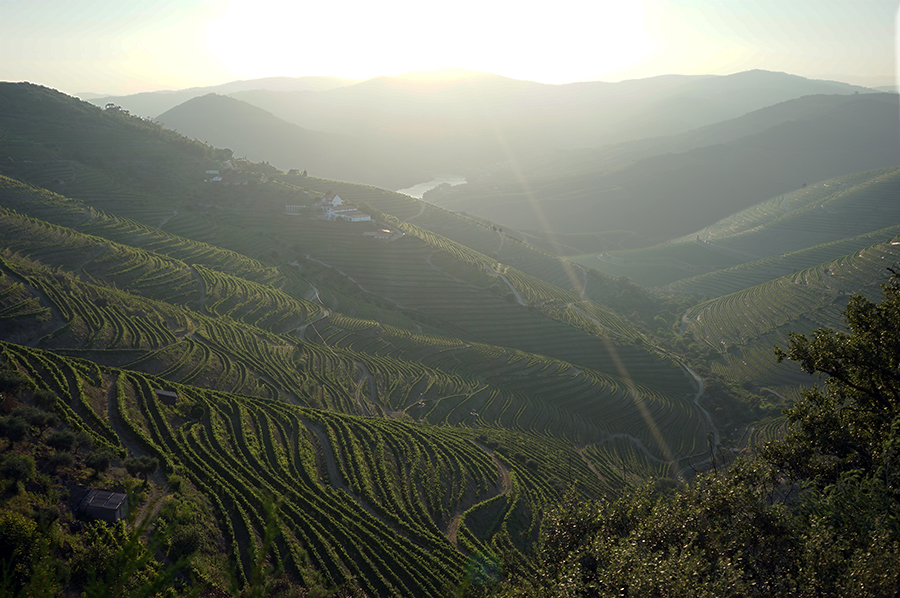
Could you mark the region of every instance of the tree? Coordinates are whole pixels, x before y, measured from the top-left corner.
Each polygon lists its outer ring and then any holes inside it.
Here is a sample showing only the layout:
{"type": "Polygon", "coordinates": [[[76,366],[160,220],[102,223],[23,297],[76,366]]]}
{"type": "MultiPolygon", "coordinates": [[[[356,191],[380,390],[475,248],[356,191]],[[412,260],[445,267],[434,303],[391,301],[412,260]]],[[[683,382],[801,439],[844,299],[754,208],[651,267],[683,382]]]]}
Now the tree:
{"type": "Polygon", "coordinates": [[[0,392],[15,394],[28,385],[28,380],[24,375],[17,371],[13,370],[2,370],[0,373],[0,392]]]}
{"type": "Polygon", "coordinates": [[[877,472],[900,471],[896,442],[900,424],[900,273],[892,269],[890,281],[882,287],[882,302],[875,303],[859,295],[852,297],[843,313],[848,332],[818,329],[811,337],[791,333],[788,351],[776,348],[777,359],[797,361],[804,371],[825,378],[823,384],[803,392],[802,399],[786,412],[790,431],[785,442],[768,447],[763,453],[766,459],[793,478],[816,481],[820,485],[833,483],[842,472],[858,470],[869,476],[877,472]]]}
{"type": "Polygon", "coordinates": [[[76,434],[69,430],[64,430],[62,431],[56,431],[50,434],[45,441],[47,445],[59,451],[71,451],[75,444],[76,438],[76,434]]]}
{"type": "Polygon", "coordinates": [[[0,418],[0,436],[7,438],[10,444],[8,448],[12,448],[15,443],[22,440],[27,436],[29,428],[29,424],[24,418],[16,416],[9,416],[11,417],[0,418]]]}
{"type": "Polygon", "coordinates": [[[96,474],[99,474],[108,469],[112,460],[116,457],[114,453],[107,449],[101,449],[90,452],[85,458],[84,462],[86,466],[95,470],[96,474]]]}
{"type": "Polygon", "coordinates": [[[805,391],[799,401],[786,411],[789,427],[785,440],[769,443],[754,460],[737,462],[725,475],[702,475],[680,492],[655,497],[651,485],[611,503],[585,501],[572,494],[561,508],[549,511],[543,523],[535,568],[497,586],[494,596],[716,595],[726,596],[896,596],[900,581],[900,304],[900,273],[893,270],[891,279],[883,288],[880,304],[856,295],[844,311],[846,333],[819,329],[810,336],[792,333],[788,350],[776,349],[777,360],[795,360],[805,372],[825,377],[822,385],[805,391]]]}
{"type": "Polygon", "coordinates": [[[0,468],[0,474],[3,478],[18,481],[28,481],[34,478],[36,473],[36,467],[34,459],[26,455],[12,454],[7,457],[0,468]]]}
{"type": "Polygon", "coordinates": [[[21,405],[16,407],[12,414],[15,417],[19,417],[25,420],[31,428],[37,428],[37,438],[42,437],[46,430],[59,425],[60,421],[56,414],[51,413],[25,405],[21,405]]]}
{"type": "Polygon", "coordinates": [[[50,472],[55,472],[61,468],[70,467],[74,462],[74,456],[68,452],[57,452],[48,459],[47,466],[50,472]]]}
{"type": "Polygon", "coordinates": [[[157,470],[158,466],[158,459],[147,456],[127,458],[124,463],[126,469],[130,475],[140,477],[146,482],[149,476],[157,470]]]}
{"type": "MultiPolygon", "coordinates": [[[[33,402],[39,409],[46,410],[51,409],[57,402],[59,400],[57,395],[51,391],[43,389],[38,389],[33,396],[33,402]]],[[[95,303],[99,304],[99,300],[95,303]]]]}
{"type": "Polygon", "coordinates": [[[33,519],[11,510],[5,510],[0,513],[0,562],[4,567],[3,589],[13,595],[20,595],[18,593],[31,576],[31,567],[33,559],[32,552],[39,537],[37,525],[33,519]]]}

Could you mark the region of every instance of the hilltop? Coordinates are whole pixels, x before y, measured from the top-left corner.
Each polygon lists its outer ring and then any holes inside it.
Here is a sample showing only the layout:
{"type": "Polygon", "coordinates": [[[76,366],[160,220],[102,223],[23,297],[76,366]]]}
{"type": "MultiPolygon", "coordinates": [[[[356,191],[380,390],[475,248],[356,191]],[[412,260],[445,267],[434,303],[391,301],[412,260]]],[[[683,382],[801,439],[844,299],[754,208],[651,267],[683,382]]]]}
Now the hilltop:
{"type": "Polygon", "coordinates": [[[230,97],[214,94],[208,94],[190,100],[173,108],[158,116],[156,121],[168,128],[179,131],[213,145],[236,148],[240,155],[254,161],[265,161],[284,171],[294,168],[314,172],[317,177],[367,183],[386,188],[402,188],[429,178],[427,174],[417,173],[404,163],[405,156],[370,141],[347,135],[308,130],[282,120],[261,109],[230,97]]]}
{"type": "Polygon", "coordinates": [[[357,81],[332,77],[311,77],[274,77],[232,82],[215,86],[197,87],[179,90],[167,90],[134,94],[123,96],[111,96],[103,94],[78,94],[80,98],[90,102],[102,108],[111,103],[120,106],[138,116],[145,118],[153,118],[191,99],[212,93],[221,95],[257,89],[264,89],[274,91],[322,91],[356,83],[357,81]]]}
{"type": "MultiPolygon", "coordinates": [[[[595,148],[651,137],[676,134],[732,118],[780,102],[808,95],[865,93],[872,90],[836,82],[811,80],[783,73],[752,71],[726,76],[666,76],[615,83],[596,82],[548,85],[490,74],[450,70],[376,78],[360,82],[260,80],[213,88],[90,100],[103,107],[109,101],[136,114],[160,119],[188,135],[285,168],[299,167],[319,176],[382,186],[398,189],[407,187],[403,179],[426,180],[421,173],[456,173],[473,176],[492,171],[498,163],[515,165],[553,151],[595,148]],[[276,118],[306,130],[341,136],[340,147],[350,152],[350,160],[319,160],[328,167],[325,172],[297,162],[314,152],[302,140],[310,136],[285,124],[268,150],[261,132],[253,127],[260,117],[233,105],[229,118],[210,124],[197,104],[186,106],[179,116],[165,113],[182,103],[210,92],[229,96],[264,110],[276,118]],[[145,106],[147,97],[174,99],[151,114],[145,106]],[[382,175],[385,168],[393,180],[382,175]]],[[[322,153],[329,156],[333,146],[326,144],[322,153]]]]}

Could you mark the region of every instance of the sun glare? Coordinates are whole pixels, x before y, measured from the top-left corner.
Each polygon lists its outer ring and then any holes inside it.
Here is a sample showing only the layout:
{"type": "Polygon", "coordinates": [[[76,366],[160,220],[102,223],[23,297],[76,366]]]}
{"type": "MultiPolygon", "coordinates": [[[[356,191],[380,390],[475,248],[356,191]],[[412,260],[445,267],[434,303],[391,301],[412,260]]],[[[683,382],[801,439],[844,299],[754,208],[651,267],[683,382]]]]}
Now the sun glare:
{"type": "Polygon", "coordinates": [[[541,2],[501,2],[483,3],[466,0],[450,5],[400,1],[385,3],[334,3],[299,4],[273,0],[235,0],[206,28],[206,49],[242,77],[302,74],[331,75],[360,78],[455,67],[550,83],[560,83],[593,78],[605,72],[626,67],[654,50],[653,41],[644,29],[644,12],[640,2],[560,2],[551,7],[541,2]]]}

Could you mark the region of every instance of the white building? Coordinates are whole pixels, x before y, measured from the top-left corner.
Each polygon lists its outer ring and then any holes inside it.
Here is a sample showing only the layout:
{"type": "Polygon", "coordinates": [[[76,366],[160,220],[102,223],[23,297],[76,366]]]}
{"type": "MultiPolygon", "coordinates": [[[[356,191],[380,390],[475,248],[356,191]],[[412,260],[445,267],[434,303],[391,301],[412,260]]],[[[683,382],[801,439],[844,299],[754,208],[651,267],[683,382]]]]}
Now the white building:
{"type": "Polygon", "coordinates": [[[356,206],[346,203],[337,195],[333,193],[329,193],[320,200],[319,204],[324,214],[325,219],[331,221],[342,220],[352,222],[367,222],[372,220],[370,216],[358,210],[356,206]]]}

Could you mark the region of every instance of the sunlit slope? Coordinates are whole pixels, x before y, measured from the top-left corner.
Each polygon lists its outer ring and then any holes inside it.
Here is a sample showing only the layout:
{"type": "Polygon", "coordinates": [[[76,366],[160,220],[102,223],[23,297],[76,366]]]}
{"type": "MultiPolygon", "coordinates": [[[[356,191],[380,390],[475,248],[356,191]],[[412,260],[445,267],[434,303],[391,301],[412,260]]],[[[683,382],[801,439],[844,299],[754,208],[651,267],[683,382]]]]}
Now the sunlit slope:
{"type": "Polygon", "coordinates": [[[687,329],[697,337],[723,353],[727,366],[720,368],[720,373],[737,381],[752,380],[757,384],[787,382],[787,371],[798,371],[795,367],[776,367],[772,360],[771,346],[787,346],[788,332],[808,333],[817,328],[842,328],[840,315],[850,295],[862,294],[875,299],[879,294],[879,288],[888,273],[887,268],[895,266],[900,258],[900,243],[895,239],[900,230],[896,226],[887,240],[862,248],[842,257],[699,304],[685,315],[684,322],[687,329]]]}
{"type": "MultiPolygon", "coordinates": [[[[190,142],[138,120],[100,110],[46,89],[23,85],[3,86],[3,101],[11,107],[3,126],[14,135],[6,140],[30,153],[27,160],[14,160],[9,168],[27,174],[26,179],[47,185],[99,207],[179,235],[233,249],[242,254],[273,261],[303,261],[303,255],[320,246],[355,242],[353,228],[289,225],[281,215],[284,203],[309,201],[305,188],[261,184],[242,189],[205,186],[199,179],[205,164],[218,167],[213,158],[218,150],[190,142]],[[52,104],[52,110],[39,111],[42,118],[34,118],[23,104],[33,103],[52,104]],[[102,128],[115,141],[108,143],[94,143],[90,130],[102,128]],[[49,140],[43,144],[30,141],[30,136],[49,140]],[[167,151],[171,154],[157,160],[154,155],[167,151]],[[45,160],[34,159],[46,152],[45,160]]],[[[497,236],[506,247],[494,254],[564,289],[583,287],[584,273],[576,272],[538,252],[497,236]]],[[[400,219],[412,218],[425,207],[419,202],[381,190],[351,186],[348,201],[372,202],[374,207],[400,219]]],[[[323,188],[331,183],[310,178],[323,188]]],[[[579,314],[577,318],[596,326],[579,314]]],[[[474,223],[470,228],[484,230],[474,223]]]]}
{"type": "Polygon", "coordinates": [[[900,167],[857,173],[808,185],[794,192],[775,198],[729,217],[698,233],[703,240],[720,245],[727,250],[740,251],[760,257],[791,251],[879,229],[900,217],[900,208],[895,200],[900,183],[900,167]]]}
{"type": "MultiPolygon", "coordinates": [[[[492,391],[479,393],[472,405],[460,400],[434,412],[435,421],[461,422],[475,412],[495,423],[596,439],[620,428],[638,431],[655,452],[690,454],[705,423],[689,400],[695,390],[679,365],[662,355],[624,320],[572,290],[572,272],[559,274],[545,254],[524,248],[503,256],[543,268],[540,280],[426,230],[400,240],[415,248],[396,253],[395,274],[402,283],[375,295],[362,281],[378,276],[368,267],[355,276],[336,266],[372,259],[373,246],[353,227],[281,215],[285,203],[307,202],[315,186],[341,185],[311,178],[307,189],[287,184],[259,183],[253,188],[213,188],[193,181],[163,196],[153,184],[156,176],[129,162],[143,142],[136,136],[117,162],[110,153],[89,156],[92,166],[59,158],[70,154],[86,131],[68,131],[59,115],[30,125],[55,140],[51,150],[41,144],[27,144],[31,152],[47,150],[56,157],[43,165],[60,164],[62,187],[73,190],[86,203],[59,210],[53,221],[181,261],[189,267],[198,293],[207,293],[214,300],[190,303],[197,316],[204,316],[204,331],[139,362],[145,370],[195,382],[209,372],[228,372],[229,388],[267,396],[297,397],[296,388],[308,388],[310,404],[351,412],[380,413],[415,404],[415,385],[397,382],[398,367],[388,368],[394,377],[368,378],[362,359],[322,349],[316,354],[318,328],[288,318],[275,318],[265,333],[253,332],[263,311],[251,309],[248,298],[265,297],[276,309],[280,299],[254,289],[252,283],[271,285],[300,299],[312,300],[332,313],[352,317],[342,322],[352,330],[337,333],[344,339],[365,333],[372,324],[358,324],[359,319],[401,329],[401,337],[414,330],[480,345],[502,345],[506,354],[522,351],[591,371],[572,391],[570,382],[548,376],[539,393],[522,387],[522,374],[509,381],[509,390],[492,378],[492,391]],[[410,307],[397,300],[416,283],[401,270],[411,263],[414,274],[428,270],[441,281],[423,304],[410,307]],[[658,448],[668,443],[650,437],[647,421],[655,421],[638,407],[642,395],[653,398],[662,427],[673,430],[672,450],[658,448]],[[287,334],[307,340],[309,348],[298,355],[282,337],[287,334]],[[573,414],[586,403],[596,415],[581,419],[573,414]],[[571,408],[552,407],[551,403],[579,396],[571,408]],[[673,425],[680,417],[665,413],[687,413],[689,426],[673,425]],[[224,283],[210,270],[244,279],[224,283]],[[281,340],[251,341],[266,334],[278,334],[281,340]],[[423,261],[434,253],[439,272],[423,261]],[[457,305],[447,305],[446,297],[458,297],[457,305]],[[343,371],[345,378],[336,380],[331,373],[343,371]],[[303,361],[299,374],[294,355],[303,361]],[[229,300],[217,304],[216,293],[229,300]],[[133,177],[134,182],[123,183],[123,176],[133,177]]],[[[377,189],[348,186],[347,200],[372,205],[397,219],[411,219],[424,211],[421,202],[377,189]]],[[[433,391],[434,396],[468,396],[483,383],[430,373],[443,381],[433,391]]],[[[204,162],[184,159],[166,165],[186,181],[204,162]]],[[[35,180],[48,178],[44,170],[15,162],[35,180]]],[[[363,338],[358,345],[372,347],[357,355],[377,354],[377,344],[363,338]]],[[[409,358],[397,353],[391,358],[414,361],[430,351],[426,347],[409,358]]],[[[460,360],[478,364],[484,360],[474,355],[460,360]]],[[[133,126],[117,117],[110,126],[133,126]]],[[[338,328],[330,317],[320,324],[338,328]]],[[[380,277],[375,283],[384,284],[391,279],[380,277]]],[[[95,120],[112,116],[93,114],[95,120]]],[[[459,367],[454,359],[446,368],[459,367]]]]}
{"type": "Polygon", "coordinates": [[[311,258],[339,271],[355,282],[362,291],[387,300],[399,307],[422,315],[429,324],[465,339],[538,353],[619,375],[618,361],[637,381],[662,385],[669,383],[677,386],[683,383],[683,374],[649,345],[643,347],[641,334],[628,322],[604,307],[520,271],[428,231],[407,223],[392,222],[405,236],[391,243],[362,246],[327,246],[311,253],[311,258]]]}
{"type": "Polygon", "coordinates": [[[44,141],[0,139],[23,150],[1,166],[78,197],[68,197],[6,177],[0,178],[0,328],[4,360],[63,397],[59,412],[102,445],[158,456],[168,471],[186,478],[209,500],[239,579],[248,573],[264,532],[266,494],[284,497],[283,520],[286,532],[268,557],[308,582],[320,575],[329,585],[353,578],[371,595],[443,595],[459,581],[466,559],[477,553],[529,549],[545,506],[573,483],[586,495],[607,494],[642,482],[647,473],[675,474],[708,451],[707,438],[716,432],[691,376],[646,333],[590,297],[595,278],[553,271],[556,261],[523,246],[486,255],[490,238],[514,246],[515,242],[479,225],[470,233],[455,215],[440,226],[456,227],[457,241],[415,223],[424,206],[397,194],[348,186],[347,201],[370,203],[379,221],[363,228],[285,215],[284,205],[307,205],[317,189],[269,179],[265,165],[239,164],[254,184],[215,187],[196,180],[216,151],[199,145],[204,159],[173,151],[161,160],[160,172],[142,161],[145,132],[97,145],[84,141],[91,152],[76,158],[75,150],[96,124],[110,118],[110,128],[139,126],[123,116],[94,112],[70,130],[57,112],[31,120],[44,141]],[[152,388],[178,389],[183,401],[173,409],[158,403],[152,388]],[[387,225],[397,232],[393,242],[374,242],[361,233],[387,225]],[[485,247],[468,248],[465,236],[485,247]]]}
{"type": "Polygon", "coordinates": [[[808,185],[799,190],[764,201],[683,238],[651,248],[625,251],[616,251],[579,257],[578,262],[613,275],[626,275],[643,284],[668,285],[669,289],[699,294],[708,297],[726,293],[748,286],[820,263],[876,241],[881,229],[900,224],[900,203],[896,199],[900,190],[900,168],[857,173],[808,185]],[[871,242],[866,241],[865,235],[874,235],[871,242]]]}
{"type": "MultiPolygon", "coordinates": [[[[210,167],[227,154],[163,128],[149,121],[131,117],[116,110],[105,110],[50,89],[31,84],[1,82],[0,90],[0,146],[6,158],[0,169],[1,173],[30,173],[45,180],[50,188],[56,191],[77,179],[80,167],[85,166],[107,182],[113,180],[122,185],[152,186],[169,191],[186,190],[201,180],[190,176],[191,172],[210,167]]],[[[30,181],[30,176],[21,176],[30,181]]]]}
{"type": "MultiPolygon", "coordinates": [[[[544,358],[334,315],[309,323],[299,336],[325,339],[315,343],[261,330],[234,318],[259,323],[253,311],[242,315],[229,301],[261,292],[260,285],[193,263],[196,310],[180,311],[174,305],[131,293],[163,293],[169,275],[176,281],[186,262],[6,211],[2,239],[9,244],[0,279],[2,330],[23,322],[24,338],[55,349],[57,354],[3,343],[4,359],[65,399],[58,408],[74,428],[90,433],[98,444],[157,456],[167,471],[185,477],[209,502],[238,583],[249,574],[265,530],[265,495],[279,496],[282,536],[266,556],[299,579],[337,584],[351,578],[372,593],[392,595],[443,595],[456,586],[472,554],[526,549],[534,538],[544,506],[557,500],[571,483],[594,495],[641,482],[648,457],[657,471],[677,471],[666,460],[702,454],[707,428],[687,395],[681,401],[544,358]],[[592,449],[612,451],[607,459],[587,464],[571,443],[590,442],[592,449]],[[174,409],[163,406],[151,391],[155,388],[177,389],[181,401],[174,409]],[[132,372],[96,365],[63,354],[127,364],[132,372]],[[299,411],[284,400],[328,407],[332,412],[299,411]],[[345,418],[335,410],[392,418],[345,418]],[[227,395],[215,389],[229,389],[259,398],[227,395]],[[106,280],[126,287],[117,291],[103,285],[106,280]],[[30,328],[35,323],[48,326],[47,332],[30,328]],[[434,423],[412,425],[409,418],[434,423]],[[423,364],[400,360],[407,355],[423,364]]],[[[99,230],[117,231],[124,241],[130,232],[146,247],[146,229],[98,211],[87,212],[75,202],[41,192],[44,201],[18,203],[99,230]]],[[[225,265],[238,257],[231,251],[217,257],[212,246],[152,234],[154,245],[225,265]]],[[[248,259],[238,262],[248,275],[271,272],[248,259]]],[[[256,301],[280,303],[265,292],[256,301]]]]}
{"type": "Polygon", "coordinates": [[[853,237],[813,246],[808,248],[748,262],[714,272],[680,280],[669,285],[668,289],[692,293],[702,297],[716,297],[725,295],[812,267],[852,252],[864,249],[878,242],[895,238],[900,232],[900,224],[853,237]]]}
{"type": "MultiPolygon", "coordinates": [[[[376,298],[398,310],[425,317],[425,321],[439,328],[449,326],[448,332],[474,340],[552,356],[618,375],[625,375],[661,386],[683,386],[682,371],[653,351],[636,345],[645,342],[628,322],[599,305],[533,277],[423,229],[395,221],[396,227],[408,229],[410,234],[391,244],[375,244],[342,227],[300,219],[280,220],[284,236],[301,239],[308,248],[304,263],[326,267],[340,275],[343,283],[352,282],[347,289],[363,299],[376,298]],[[316,241],[310,234],[310,228],[318,228],[327,235],[316,241]]],[[[82,230],[137,244],[170,256],[233,271],[251,280],[269,284],[278,277],[278,271],[242,256],[160,233],[133,223],[81,208],[83,216],[74,216],[82,230]]],[[[241,213],[231,211],[216,220],[210,233],[197,235],[234,243],[227,220],[243,218],[241,213]]],[[[269,222],[279,221],[277,213],[263,216],[269,222]]],[[[409,198],[383,192],[401,203],[409,198]]],[[[165,226],[177,225],[178,217],[173,217],[165,226]]],[[[309,285],[294,292],[309,291],[309,285]]],[[[80,210],[73,206],[66,214],[80,210]]],[[[252,216],[243,222],[253,224],[252,216]]]]}

